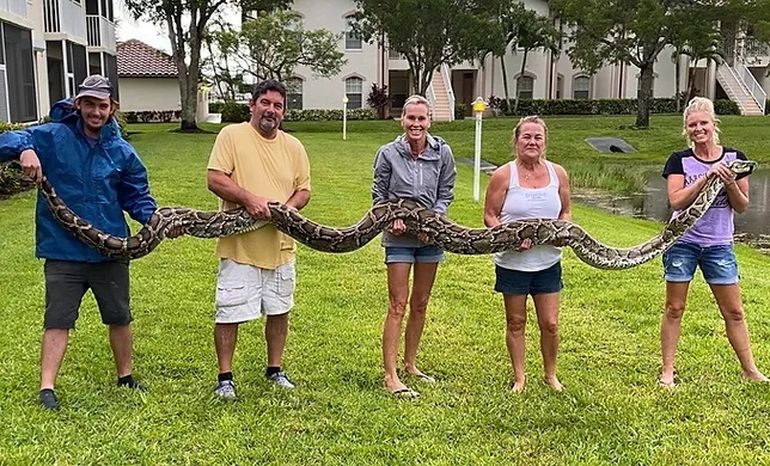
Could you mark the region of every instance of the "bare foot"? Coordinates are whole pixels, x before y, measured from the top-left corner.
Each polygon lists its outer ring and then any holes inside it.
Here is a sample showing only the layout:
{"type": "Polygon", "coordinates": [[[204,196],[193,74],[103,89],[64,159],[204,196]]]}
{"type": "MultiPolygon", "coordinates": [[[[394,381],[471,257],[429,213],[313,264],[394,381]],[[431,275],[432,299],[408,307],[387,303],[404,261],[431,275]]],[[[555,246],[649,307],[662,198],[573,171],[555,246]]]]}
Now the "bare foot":
{"type": "Polygon", "coordinates": [[[762,382],[770,382],[770,379],[763,374],[758,371],[759,370],[753,370],[755,371],[743,372],[743,377],[751,381],[762,382]]]}
{"type": "Polygon", "coordinates": [[[515,380],[511,388],[516,393],[520,393],[524,390],[525,386],[525,379],[520,379],[522,380],[515,380]]]}
{"type": "Polygon", "coordinates": [[[549,386],[554,390],[558,392],[562,392],[564,389],[564,387],[555,376],[545,376],[544,379],[545,383],[549,386]]]}
{"type": "Polygon", "coordinates": [[[390,377],[386,375],[384,379],[384,388],[390,393],[398,392],[409,388],[405,384],[401,382],[398,376],[390,377]]]}
{"type": "Polygon", "coordinates": [[[414,365],[405,365],[404,369],[407,374],[413,377],[415,377],[426,383],[435,383],[436,379],[433,377],[424,373],[420,370],[414,365]]]}
{"type": "Polygon", "coordinates": [[[659,385],[664,388],[672,388],[676,387],[675,374],[672,372],[665,372],[660,375],[659,381],[659,385]]]}

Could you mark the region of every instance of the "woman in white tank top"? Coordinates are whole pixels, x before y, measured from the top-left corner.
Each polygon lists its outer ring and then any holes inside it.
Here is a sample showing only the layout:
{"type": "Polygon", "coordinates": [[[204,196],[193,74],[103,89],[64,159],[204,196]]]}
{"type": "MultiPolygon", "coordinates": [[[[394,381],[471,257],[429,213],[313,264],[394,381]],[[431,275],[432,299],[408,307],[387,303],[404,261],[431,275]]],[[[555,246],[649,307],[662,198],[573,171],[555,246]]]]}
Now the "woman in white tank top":
{"type": "MultiPolygon", "coordinates": [[[[564,388],[556,377],[556,357],[559,343],[558,318],[560,291],[562,287],[561,276],[561,252],[558,248],[548,245],[533,246],[530,240],[525,240],[517,249],[497,253],[494,258],[496,275],[495,291],[503,293],[506,315],[506,342],[513,368],[514,377],[513,388],[518,393],[525,387],[525,347],[526,301],[528,295],[532,296],[541,333],[541,349],[543,357],[545,382],[555,390],[560,391],[564,388]]],[[[514,129],[512,144],[516,155],[513,161],[497,169],[491,177],[487,190],[484,211],[484,223],[491,228],[501,223],[530,218],[571,219],[569,179],[565,170],[559,165],[545,160],[545,151],[547,143],[547,128],[544,121],[537,117],[531,116],[522,118],[514,129]]]]}

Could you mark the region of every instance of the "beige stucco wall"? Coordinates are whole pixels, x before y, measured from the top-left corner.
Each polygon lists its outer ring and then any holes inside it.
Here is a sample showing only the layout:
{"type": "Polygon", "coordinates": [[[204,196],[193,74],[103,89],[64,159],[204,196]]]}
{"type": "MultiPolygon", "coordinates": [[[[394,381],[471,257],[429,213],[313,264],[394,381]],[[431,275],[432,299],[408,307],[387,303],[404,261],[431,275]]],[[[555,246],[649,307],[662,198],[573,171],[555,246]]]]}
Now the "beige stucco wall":
{"type": "MultiPolygon", "coordinates": [[[[295,76],[303,79],[303,108],[342,108],[342,99],[345,93],[345,79],[354,76],[363,79],[363,87],[362,91],[364,105],[373,82],[380,84],[380,71],[378,67],[378,47],[374,44],[368,44],[363,41],[361,50],[346,50],[344,36],[338,41],[338,49],[343,52],[347,62],[342,68],[340,73],[329,78],[321,78],[314,76],[310,69],[306,67],[298,67],[295,71],[295,76]]],[[[355,2],[348,0],[294,0],[292,8],[302,14],[304,27],[310,30],[324,28],[336,34],[344,33],[346,27],[345,16],[356,11],[355,2]]],[[[387,82],[387,71],[384,75],[387,82]]]]}
{"type": "Polygon", "coordinates": [[[119,77],[120,105],[122,111],[143,111],[154,110],[161,111],[181,109],[180,95],[177,78],[129,78],[119,77]]]}

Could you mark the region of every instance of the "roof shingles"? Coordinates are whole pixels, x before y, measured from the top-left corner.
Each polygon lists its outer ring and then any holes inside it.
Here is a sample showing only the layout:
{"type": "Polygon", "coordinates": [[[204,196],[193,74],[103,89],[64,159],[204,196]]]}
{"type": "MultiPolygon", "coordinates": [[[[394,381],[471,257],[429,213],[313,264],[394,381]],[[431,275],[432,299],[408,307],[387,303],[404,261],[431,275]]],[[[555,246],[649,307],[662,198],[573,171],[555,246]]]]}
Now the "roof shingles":
{"type": "Polygon", "coordinates": [[[178,76],[178,71],[173,59],[171,56],[144,43],[136,39],[133,39],[117,44],[117,64],[119,77],[174,77],[178,76]]]}

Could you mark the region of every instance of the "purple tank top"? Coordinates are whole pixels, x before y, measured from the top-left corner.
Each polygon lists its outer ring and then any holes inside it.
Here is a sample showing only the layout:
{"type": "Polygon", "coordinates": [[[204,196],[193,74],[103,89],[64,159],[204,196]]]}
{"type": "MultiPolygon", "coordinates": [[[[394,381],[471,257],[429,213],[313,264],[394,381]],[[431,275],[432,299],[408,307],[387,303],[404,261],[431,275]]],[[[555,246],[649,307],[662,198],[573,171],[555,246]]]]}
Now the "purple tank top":
{"type": "MultiPolygon", "coordinates": [[[[704,247],[733,244],[734,227],[734,209],[729,205],[726,193],[722,190],[714,202],[701,219],[679,241],[698,245],[704,247]]],[[[704,161],[698,158],[691,149],[673,153],[669,158],[664,169],[663,176],[665,178],[672,174],[679,174],[684,175],[684,185],[689,186],[698,179],[706,175],[708,171],[715,163],[731,161],[737,159],[745,160],[746,156],[742,152],[728,148],[723,148],[722,156],[718,159],[713,161],[704,161]]],[[[674,211],[671,218],[676,218],[682,211],[674,211]]]]}

